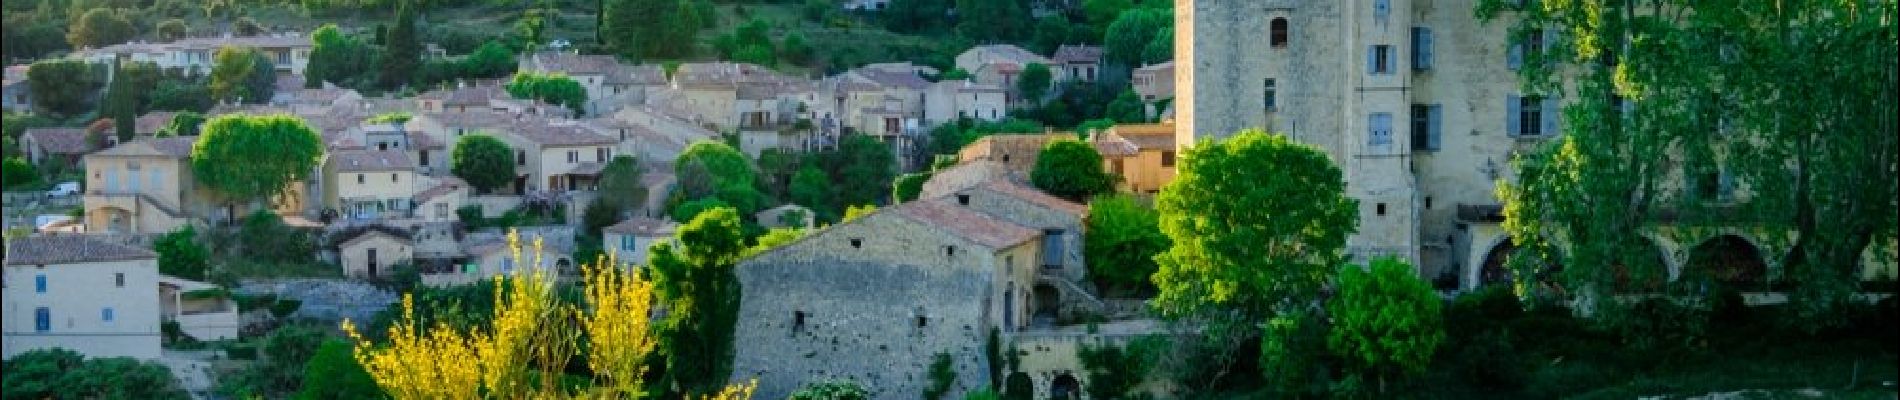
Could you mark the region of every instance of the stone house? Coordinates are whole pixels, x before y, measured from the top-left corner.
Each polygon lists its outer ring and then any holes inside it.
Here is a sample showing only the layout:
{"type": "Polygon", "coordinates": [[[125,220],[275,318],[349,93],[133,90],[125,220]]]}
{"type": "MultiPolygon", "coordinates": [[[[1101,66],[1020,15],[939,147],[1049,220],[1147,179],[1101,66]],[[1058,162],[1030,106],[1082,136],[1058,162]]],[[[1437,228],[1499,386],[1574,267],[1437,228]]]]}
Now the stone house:
{"type": "MultiPolygon", "coordinates": [[[[194,180],[189,158],[197,137],[168,137],[136,140],[83,156],[87,168],[82,201],[87,232],[129,233],[166,233],[189,224],[226,219],[233,210],[207,189],[194,180]]],[[[281,213],[295,213],[304,210],[307,188],[304,182],[292,182],[285,187],[283,194],[269,201],[268,209],[281,213]]]]}
{"type": "Polygon", "coordinates": [[[414,164],[407,154],[401,151],[348,150],[329,153],[323,165],[323,207],[338,211],[344,217],[353,219],[406,218],[411,215],[412,199],[416,194],[421,183],[414,164]]]}
{"type": "Polygon", "coordinates": [[[722,62],[682,64],[676,69],[670,85],[670,91],[676,92],[684,102],[679,105],[690,117],[692,121],[719,131],[744,129],[742,123],[753,122],[764,123],[778,120],[775,116],[762,116],[748,113],[770,112],[777,109],[778,94],[796,92],[796,86],[802,84],[802,80],[753,64],[722,62]],[[761,106],[761,102],[770,102],[772,106],[761,106]]]}
{"type": "Polygon", "coordinates": [[[160,275],[158,284],[161,321],[178,323],[181,332],[195,339],[203,341],[237,339],[241,326],[236,301],[232,299],[217,285],[164,275],[160,275]]]}
{"type": "Polygon", "coordinates": [[[436,222],[457,221],[460,217],[454,212],[467,204],[470,188],[462,179],[450,175],[439,178],[418,177],[419,180],[434,180],[428,184],[417,186],[423,188],[410,199],[414,206],[410,216],[424,222],[436,222]]]}
{"type": "MultiPolygon", "coordinates": [[[[623,108],[609,119],[612,123],[595,124],[597,133],[607,134],[612,132],[615,137],[625,135],[615,154],[631,154],[644,161],[670,162],[678,157],[688,144],[700,140],[714,140],[720,137],[718,133],[673,114],[665,113],[655,105],[623,108]],[[600,128],[613,129],[609,133],[600,128]]],[[[669,97],[667,93],[660,93],[656,98],[669,97]]]]}
{"type": "Polygon", "coordinates": [[[1006,168],[1012,178],[1026,183],[1042,149],[1049,143],[1055,140],[1072,139],[1076,136],[1069,134],[997,134],[980,138],[958,151],[959,164],[981,160],[994,161],[1006,168]]]}
{"type": "Polygon", "coordinates": [[[1069,79],[1067,70],[1061,68],[1055,61],[1013,45],[1000,44],[975,46],[955,57],[955,66],[970,73],[973,81],[980,83],[994,85],[1004,88],[1009,93],[1005,101],[1013,107],[1024,104],[1016,85],[1017,77],[1031,64],[1043,64],[1051,69],[1052,77],[1051,82],[1061,82],[1069,79]]]}
{"type": "Polygon", "coordinates": [[[166,43],[154,43],[139,41],[117,44],[94,49],[84,49],[74,52],[73,57],[97,64],[108,63],[122,58],[133,62],[151,62],[164,70],[175,70],[191,75],[202,76],[208,74],[215,62],[214,55],[222,47],[247,47],[257,50],[271,61],[279,75],[301,75],[306,68],[313,45],[312,40],[297,33],[279,33],[262,36],[233,36],[188,38],[166,43]]]}
{"type": "Polygon", "coordinates": [[[649,250],[655,244],[671,241],[678,224],[668,220],[637,216],[602,229],[602,248],[613,254],[622,263],[645,265],[649,257],[649,250]]]}
{"type": "Polygon", "coordinates": [[[146,360],[159,359],[161,342],[159,293],[160,283],[156,252],[83,235],[44,235],[7,239],[3,281],[7,284],[0,292],[0,319],[3,356],[9,358],[34,349],[65,348],[90,357],[131,357],[146,360]]]}
{"type": "Polygon", "coordinates": [[[1114,126],[1105,132],[1091,137],[1090,142],[1104,158],[1104,170],[1119,177],[1116,187],[1119,192],[1143,195],[1153,195],[1174,179],[1176,172],[1177,151],[1173,125],[1166,123],[1156,124],[1123,124],[1114,126]]]}
{"type": "Polygon", "coordinates": [[[27,65],[14,65],[5,67],[4,81],[0,81],[0,109],[10,112],[30,112],[33,108],[33,102],[31,97],[30,82],[26,74],[27,65]]]}
{"type": "Polygon", "coordinates": [[[571,120],[552,121],[528,118],[517,121],[509,130],[501,132],[500,138],[516,151],[516,187],[518,192],[534,192],[543,191],[557,193],[573,190],[591,191],[605,163],[611,160],[618,141],[614,138],[596,133],[571,120]]]}
{"type": "Polygon", "coordinates": [[[1077,45],[1060,45],[1050,58],[1056,63],[1049,67],[1061,69],[1068,80],[1078,82],[1093,82],[1097,80],[1100,72],[1104,50],[1099,46],[1077,45]]]}
{"type": "Polygon", "coordinates": [[[1006,179],[1012,179],[1010,171],[1000,162],[991,160],[971,160],[946,168],[936,170],[924,184],[920,191],[919,198],[934,198],[947,196],[959,190],[980,185],[991,180],[1006,179]]]}
{"type": "Polygon", "coordinates": [[[1134,69],[1131,76],[1131,83],[1133,90],[1143,102],[1150,103],[1174,98],[1175,85],[1173,60],[1160,63],[1143,66],[1134,69]]]}
{"type": "Polygon", "coordinates": [[[784,397],[804,383],[827,379],[850,379],[871,389],[873,398],[915,397],[929,381],[925,374],[935,354],[948,354],[958,377],[949,395],[954,398],[984,386],[990,379],[983,342],[992,329],[1010,332],[1028,325],[1025,317],[1031,308],[1028,289],[1034,282],[1040,251],[1039,231],[965,208],[945,198],[902,203],[832,227],[740,262],[736,271],[743,288],[731,380],[736,382],[757,379],[759,397],[784,397]]]}
{"type": "Polygon", "coordinates": [[[527,72],[562,73],[574,79],[583,86],[587,93],[587,114],[592,115],[610,113],[625,105],[642,103],[650,91],[664,88],[667,84],[664,72],[658,65],[624,65],[611,55],[584,55],[571,52],[544,51],[519,56],[518,70],[527,72]]]}
{"type": "Polygon", "coordinates": [[[50,127],[25,129],[19,139],[19,146],[29,162],[37,166],[55,166],[61,168],[80,167],[81,156],[94,150],[86,137],[87,133],[85,128],[72,128],[50,127]]]}
{"type": "Polygon", "coordinates": [[[339,263],[346,277],[362,279],[374,279],[390,276],[395,265],[411,263],[414,250],[410,232],[402,229],[383,225],[367,225],[354,232],[344,233],[342,241],[337,244],[339,263]]]}
{"type": "Polygon", "coordinates": [[[942,124],[951,123],[963,118],[987,121],[996,121],[1008,118],[1007,92],[1003,87],[989,84],[981,84],[968,80],[947,80],[933,83],[925,95],[925,110],[924,125],[933,127],[942,124]]]}
{"type": "Polygon", "coordinates": [[[786,204],[760,211],[754,214],[754,221],[766,228],[788,227],[797,228],[812,228],[815,223],[815,214],[811,209],[795,204],[786,204]]]}

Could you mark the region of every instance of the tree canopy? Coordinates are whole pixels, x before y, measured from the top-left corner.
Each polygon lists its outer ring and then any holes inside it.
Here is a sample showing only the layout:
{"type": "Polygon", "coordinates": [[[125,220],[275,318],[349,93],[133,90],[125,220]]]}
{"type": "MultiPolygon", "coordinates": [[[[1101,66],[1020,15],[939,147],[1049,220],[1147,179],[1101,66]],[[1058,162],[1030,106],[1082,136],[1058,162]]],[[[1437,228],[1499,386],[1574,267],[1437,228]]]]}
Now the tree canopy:
{"type": "Polygon", "coordinates": [[[1022,70],[1016,84],[1016,90],[1020,93],[1022,100],[1034,104],[1040,104],[1047,96],[1053,82],[1053,74],[1048,65],[1037,63],[1031,63],[1022,70]]]}
{"type": "Polygon", "coordinates": [[[304,71],[305,87],[310,88],[320,87],[326,82],[345,87],[366,87],[375,76],[375,62],[377,50],[360,39],[343,33],[335,24],[326,24],[312,33],[312,48],[304,71]]]}
{"type": "Polygon", "coordinates": [[[1162,35],[1172,36],[1174,18],[1171,10],[1166,8],[1137,8],[1123,11],[1106,29],[1104,35],[1104,58],[1108,61],[1131,66],[1137,66],[1166,61],[1166,59],[1150,58],[1161,54],[1151,54],[1148,50],[1162,35]]]}
{"type": "Polygon", "coordinates": [[[263,199],[284,193],[291,183],[307,180],[325,151],[319,135],[298,117],[287,115],[262,115],[226,114],[212,119],[206,123],[191,155],[191,164],[195,179],[228,200],[243,201],[263,199]]]}
{"type": "Polygon", "coordinates": [[[126,42],[139,34],[138,29],[128,15],[131,10],[101,7],[88,10],[78,18],[67,33],[68,42],[75,48],[97,48],[126,42]]]}
{"type": "Polygon", "coordinates": [[[87,112],[91,107],[92,94],[97,92],[104,79],[102,71],[96,70],[85,62],[74,59],[57,59],[34,62],[28,69],[28,80],[31,94],[35,107],[43,113],[58,117],[65,117],[87,112]]]}
{"type": "Polygon", "coordinates": [[[1103,158],[1091,145],[1077,140],[1063,139],[1052,141],[1041,150],[1031,171],[1031,183],[1036,187],[1059,197],[1078,202],[1085,201],[1089,196],[1113,190],[1114,178],[1103,170],[1103,158]]]}
{"type": "Polygon", "coordinates": [[[479,192],[488,192],[496,188],[506,185],[514,180],[514,152],[509,146],[493,136],[482,134],[469,134],[459,138],[451,154],[451,172],[465,181],[479,192]]]}
{"type": "Polygon", "coordinates": [[[1153,257],[1168,249],[1171,243],[1160,229],[1158,212],[1125,195],[1097,196],[1090,201],[1085,248],[1090,276],[1105,286],[1141,292],[1152,289],[1151,276],[1159,269],[1153,257]]]}
{"type": "Polygon", "coordinates": [[[276,74],[269,58],[252,48],[236,46],[223,46],[214,55],[210,77],[209,88],[213,97],[220,100],[256,103],[264,103],[269,101],[274,91],[276,74]]]}
{"type": "Polygon", "coordinates": [[[1368,266],[1348,265],[1339,268],[1336,296],[1328,300],[1327,311],[1333,325],[1327,340],[1329,348],[1358,373],[1370,375],[1383,385],[1388,379],[1422,373],[1430,363],[1437,349],[1446,339],[1441,320],[1441,300],[1428,283],[1418,277],[1418,273],[1412,266],[1394,258],[1382,257],[1372,260],[1368,266]]]}
{"type": "Polygon", "coordinates": [[[188,226],[160,236],[153,242],[154,250],[158,255],[159,272],[163,274],[191,280],[205,280],[211,253],[205,246],[197,242],[195,228],[188,226]]]}
{"type": "Polygon", "coordinates": [[[896,159],[889,145],[867,135],[850,135],[843,138],[838,148],[836,157],[831,158],[836,164],[836,191],[838,202],[847,205],[882,204],[891,192],[890,185],[896,174],[896,159]]]}
{"type": "Polygon", "coordinates": [[[641,181],[644,169],[633,156],[617,155],[604,166],[600,174],[597,191],[599,200],[611,203],[620,210],[633,210],[643,208],[647,200],[648,191],[641,181]]]}
{"type": "Polygon", "coordinates": [[[411,84],[415,72],[421,70],[422,43],[419,35],[413,1],[398,0],[399,4],[394,27],[390,28],[383,43],[384,51],[379,59],[379,80],[383,88],[392,89],[411,84]]]}
{"type": "Polygon", "coordinates": [[[577,115],[584,114],[588,95],[584,86],[562,73],[541,74],[528,72],[518,72],[504,88],[515,98],[540,100],[548,103],[567,107],[577,115]]]}
{"type": "Polygon", "coordinates": [[[189,394],[177,386],[170,370],[163,365],[126,358],[87,358],[70,350],[56,348],[27,351],[5,360],[3,371],[6,378],[0,386],[0,396],[7,398],[95,398],[190,399],[189,394]]]}
{"type": "Polygon", "coordinates": [[[663,305],[668,312],[658,326],[659,348],[663,354],[668,385],[695,396],[714,392],[724,385],[731,372],[734,330],[738,315],[740,288],[734,269],[748,248],[737,210],[723,206],[701,213],[679,228],[672,242],[664,242],[652,248],[650,261],[657,304],[663,305]]]}
{"type": "Polygon", "coordinates": [[[675,171],[680,183],[679,189],[684,199],[691,200],[713,198],[738,209],[739,213],[750,214],[763,208],[764,194],[759,190],[756,182],[757,172],[744,154],[723,142],[711,141],[699,141],[690,145],[675,162],[675,171]]]}

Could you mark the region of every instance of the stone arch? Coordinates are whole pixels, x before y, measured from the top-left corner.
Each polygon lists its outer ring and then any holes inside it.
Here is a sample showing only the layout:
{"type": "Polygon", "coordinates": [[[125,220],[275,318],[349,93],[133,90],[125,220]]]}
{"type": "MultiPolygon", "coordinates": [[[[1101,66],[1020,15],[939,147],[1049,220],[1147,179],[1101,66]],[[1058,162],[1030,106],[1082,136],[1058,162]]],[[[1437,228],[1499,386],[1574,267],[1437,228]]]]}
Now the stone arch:
{"type": "Polygon", "coordinates": [[[1768,282],[1768,264],[1762,248],[1753,241],[1743,236],[1731,233],[1723,233],[1702,241],[1688,250],[1689,256],[1683,267],[1684,278],[1701,279],[1737,288],[1765,289],[1768,282]]]}
{"type": "Polygon", "coordinates": [[[1056,376],[1052,381],[1050,387],[1049,398],[1063,400],[1080,399],[1082,396],[1080,381],[1072,374],[1065,372],[1056,376]]]}
{"type": "Polygon", "coordinates": [[[1478,286],[1485,286],[1497,284],[1510,284],[1512,277],[1506,263],[1511,253],[1515,250],[1516,246],[1512,240],[1505,238],[1492,245],[1483,259],[1478,270],[1478,286]]]}
{"type": "Polygon", "coordinates": [[[1038,283],[1032,287],[1034,308],[1032,311],[1034,319],[1040,322],[1047,322],[1053,324],[1060,314],[1062,304],[1061,291],[1054,286],[1046,283],[1038,283]]]}

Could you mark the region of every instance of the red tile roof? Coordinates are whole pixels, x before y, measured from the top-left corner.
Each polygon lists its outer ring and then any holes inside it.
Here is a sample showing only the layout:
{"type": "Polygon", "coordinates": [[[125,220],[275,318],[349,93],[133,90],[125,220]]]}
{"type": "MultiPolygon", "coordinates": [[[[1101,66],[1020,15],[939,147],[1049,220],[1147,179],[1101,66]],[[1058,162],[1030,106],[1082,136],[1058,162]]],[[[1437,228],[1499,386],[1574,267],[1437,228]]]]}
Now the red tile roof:
{"type": "Polygon", "coordinates": [[[1035,239],[1040,231],[995,218],[979,212],[958,206],[945,199],[936,199],[915,201],[894,206],[888,211],[928,226],[935,227],[951,234],[993,249],[1005,249],[1035,239]]]}

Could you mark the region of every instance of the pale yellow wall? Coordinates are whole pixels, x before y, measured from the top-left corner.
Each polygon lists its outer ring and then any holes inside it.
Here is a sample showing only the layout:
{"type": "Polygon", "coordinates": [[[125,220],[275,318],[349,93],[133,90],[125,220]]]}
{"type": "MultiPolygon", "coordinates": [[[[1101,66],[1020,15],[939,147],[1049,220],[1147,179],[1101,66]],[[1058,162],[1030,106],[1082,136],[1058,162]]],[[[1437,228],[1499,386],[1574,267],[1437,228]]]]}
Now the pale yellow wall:
{"type": "Polygon", "coordinates": [[[613,158],[612,146],[574,146],[570,147],[551,147],[541,148],[538,157],[530,156],[530,164],[538,167],[530,172],[530,181],[539,183],[538,187],[542,189],[548,189],[549,177],[566,174],[582,164],[591,163],[603,164],[613,158]],[[599,149],[607,149],[608,153],[604,159],[599,157],[599,149]],[[568,152],[575,152],[575,161],[569,162],[568,152]]]}
{"type": "MultiPolygon", "coordinates": [[[[407,202],[419,189],[419,177],[413,170],[346,172],[337,172],[334,168],[330,168],[324,181],[326,185],[324,207],[336,209],[343,207],[342,200],[380,199],[385,200],[400,200],[400,207],[409,207],[407,202]],[[362,183],[358,183],[359,175],[362,179],[362,183]]],[[[398,210],[388,210],[384,212],[394,212],[398,210]]]]}
{"type": "Polygon", "coordinates": [[[738,115],[736,109],[736,90],[729,88],[682,88],[677,90],[685,100],[684,104],[689,111],[699,118],[702,123],[710,123],[723,130],[736,128],[738,115]]]}
{"type": "Polygon", "coordinates": [[[393,266],[410,260],[414,248],[408,241],[377,232],[373,232],[345,243],[338,248],[340,263],[347,276],[358,278],[371,278],[368,263],[368,252],[372,249],[376,250],[378,267],[375,276],[389,276],[393,271],[393,266]]]}
{"type": "MultiPolygon", "coordinates": [[[[1118,190],[1129,193],[1144,194],[1160,190],[1163,186],[1172,181],[1176,174],[1176,168],[1172,166],[1163,166],[1164,152],[1172,152],[1160,150],[1144,150],[1133,156],[1122,158],[1104,158],[1104,168],[1113,172],[1117,161],[1120,161],[1121,169],[1120,174],[1123,179],[1118,186],[1118,190]]],[[[1176,162],[1180,161],[1177,156],[1176,162]]]]}

